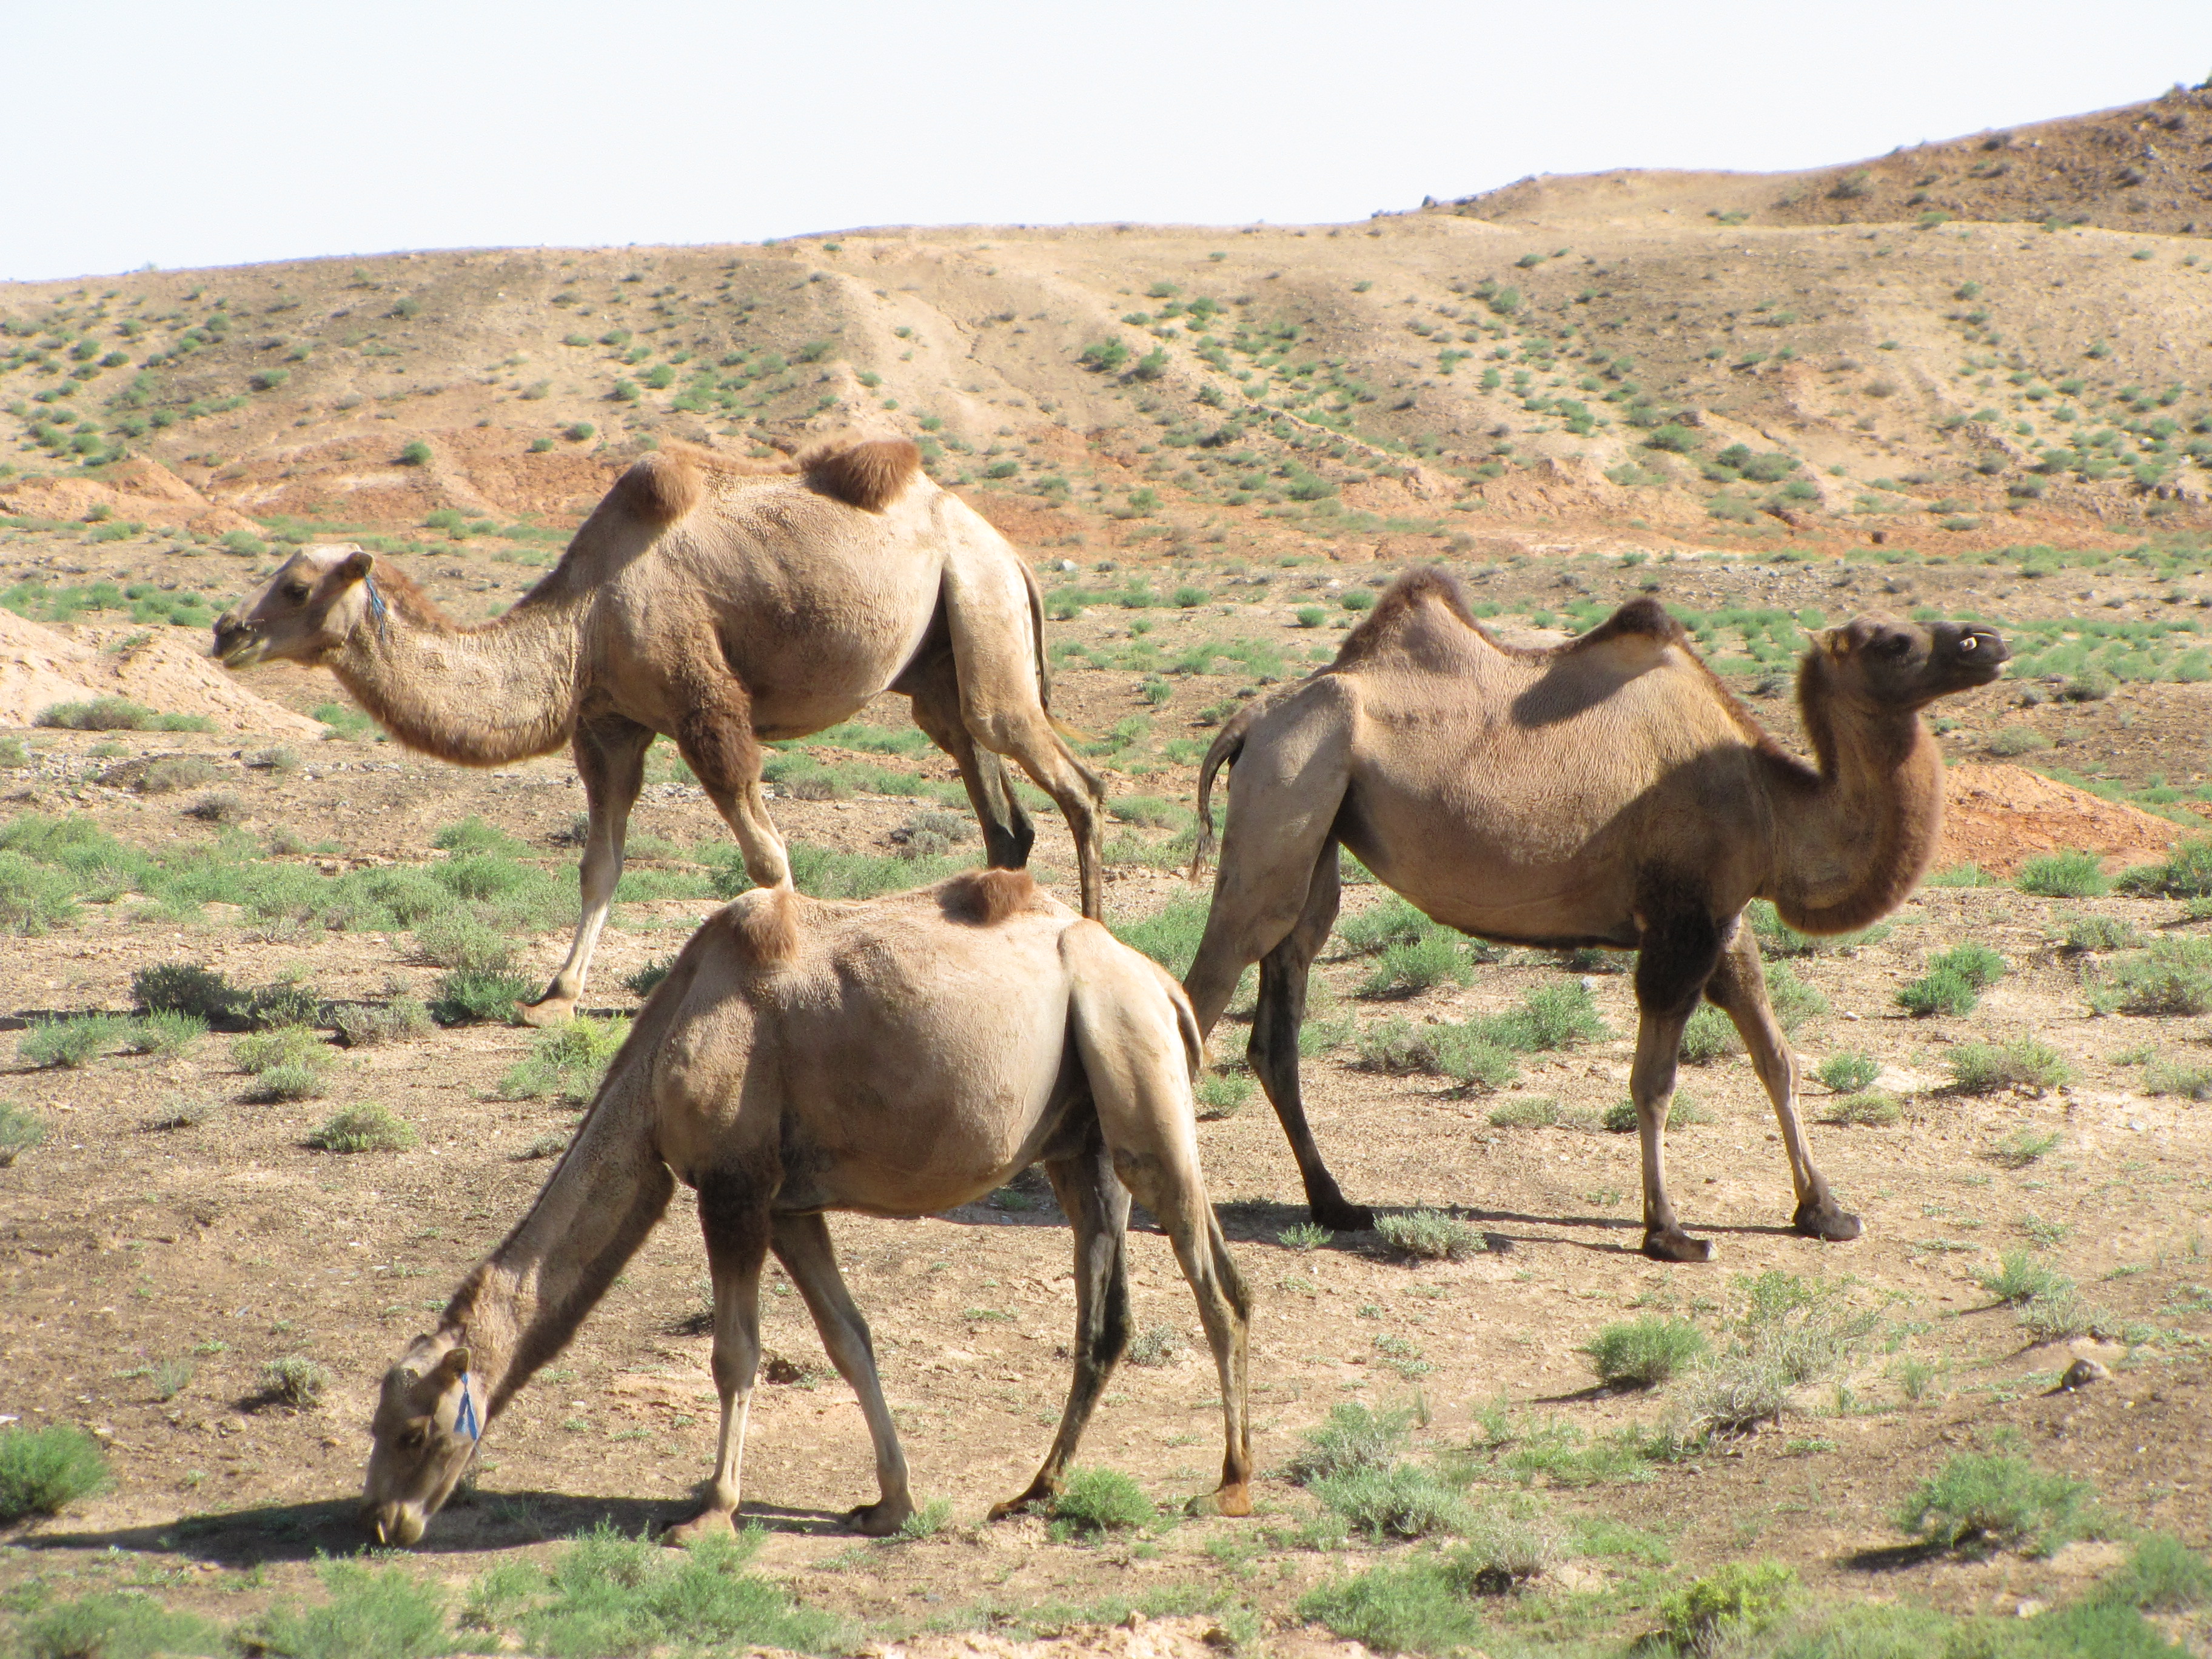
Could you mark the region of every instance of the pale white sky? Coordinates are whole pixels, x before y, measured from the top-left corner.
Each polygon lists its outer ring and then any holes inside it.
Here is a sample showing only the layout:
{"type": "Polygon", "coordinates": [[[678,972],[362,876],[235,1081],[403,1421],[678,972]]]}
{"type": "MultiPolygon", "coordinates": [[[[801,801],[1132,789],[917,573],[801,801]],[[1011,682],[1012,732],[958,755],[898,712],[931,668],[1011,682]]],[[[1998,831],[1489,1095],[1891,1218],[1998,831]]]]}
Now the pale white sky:
{"type": "Polygon", "coordinates": [[[894,6],[835,0],[713,4],[685,0],[380,0],[370,5],[264,0],[70,0],[0,10],[6,185],[0,194],[0,280],[434,247],[738,241],[882,223],[1341,221],[1491,187],[1525,174],[1633,166],[1773,170],[1847,161],[1918,141],[2131,102],[2212,72],[2212,6],[2201,0],[2131,0],[2109,9],[2056,0],[1493,0],[1051,4],[1050,0],[944,0],[894,6]]]}

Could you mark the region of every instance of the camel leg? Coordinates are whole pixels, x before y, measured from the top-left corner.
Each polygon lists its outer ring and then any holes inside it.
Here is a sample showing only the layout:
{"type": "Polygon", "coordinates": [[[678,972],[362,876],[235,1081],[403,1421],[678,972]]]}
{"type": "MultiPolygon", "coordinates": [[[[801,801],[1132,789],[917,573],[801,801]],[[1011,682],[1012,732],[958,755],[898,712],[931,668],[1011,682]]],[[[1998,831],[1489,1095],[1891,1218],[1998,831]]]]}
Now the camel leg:
{"type": "Polygon", "coordinates": [[[1648,923],[1636,970],[1636,990],[1641,1018],[1630,1087],[1638,1117],[1644,1200],[1644,1255],[1664,1262],[1711,1261],[1714,1250],[1711,1242],[1690,1238],[1682,1230],[1665,1182],[1663,1132],[1675,1085],[1681,1034],[1712,973],[1721,948],[1720,927],[1708,915],[1692,911],[1648,923]]]}
{"type": "Polygon", "coordinates": [[[1231,1000],[1245,969],[1275,949],[1308,915],[1315,871],[1333,838],[1334,827],[1349,784],[1348,708],[1315,696],[1261,748],[1248,748],[1231,775],[1229,816],[1205,931],[1183,984],[1201,1034],[1210,1033],[1231,1000]]]}
{"type": "Polygon", "coordinates": [[[1744,1039],[1753,1065],[1773,1104],[1790,1164],[1797,1203],[1791,1224],[1801,1233],[1832,1243],[1856,1239],[1862,1232],[1861,1218],[1844,1211],[1833,1196],[1825,1178],[1813,1164],[1796,1104],[1797,1069],[1794,1054],[1775,1020],[1765,990],[1760,957],[1753,930],[1739,925],[1705,990],[1709,999],[1728,1013],[1744,1039]]]}
{"type": "Polygon", "coordinates": [[[1085,939],[1079,929],[1062,945],[1074,969],[1071,1024],[1115,1173],[1166,1233],[1194,1296],[1214,1358],[1222,1395],[1225,1451],[1219,1486],[1189,1505],[1193,1513],[1250,1515],[1252,1460],[1248,1413],[1249,1300],[1208,1198],[1200,1167],[1190,1085],[1199,1057],[1195,1032],[1183,1026],[1184,1012],[1155,975],[1097,952],[1105,936],[1085,939]]]}
{"type": "Polygon", "coordinates": [[[946,566],[943,601],[956,672],[961,724],[980,748],[1014,760],[1054,801],[1067,822],[1076,848],[1082,914],[1096,921],[1103,915],[1103,842],[1100,819],[1104,786],[1060,736],[1044,704],[1040,678],[1040,641],[1033,622],[1030,588],[1018,566],[1002,557],[1003,544],[978,558],[966,546],[955,546],[946,566]]]}
{"type": "Polygon", "coordinates": [[[581,913],[569,955],[538,1000],[523,1007],[526,1023],[541,1027],[568,1020],[584,985],[622,871],[628,820],[641,785],[644,757],[654,735],[650,728],[618,717],[578,726],[571,744],[587,803],[588,827],[580,871],[581,913]]]}
{"type": "Polygon", "coordinates": [[[771,1247],[801,1293],[833,1364],[856,1394],[875,1449],[880,1501],[853,1509],[844,1516],[848,1525],[866,1536],[884,1536],[896,1532],[914,1511],[907,1467],[891,1413],[883,1396],[868,1327],[842,1279],[824,1218],[819,1213],[776,1218],[771,1247]]]}
{"type": "Polygon", "coordinates": [[[1326,842],[1308,887],[1304,910],[1290,933],[1261,960],[1259,995],[1247,1056],[1267,1095],[1296,1158],[1314,1222],[1334,1231],[1359,1231],[1374,1226],[1372,1210],[1346,1201],[1318,1150],[1303,1109],[1298,1039],[1305,1007],[1310,965],[1334,927],[1340,894],[1335,842],[1326,842]]]}
{"type": "Polygon", "coordinates": [[[683,1546],[699,1537],[732,1530],[740,1500],[742,1458],[750,1398],[756,1382],[760,1351],[758,1310],[759,1279],[769,1240],[768,1219],[750,1182],[713,1180],[699,1185],[699,1210],[713,1282],[714,1323],[712,1372],[722,1407],[717,1455],[705,1507],[696,1516],[663,1533],[664,1543],[683,1546]]]}
{"type": "Polygon", "coordinates": [[[950,653],[939,656],[908,684],[896,688],[908,690],[916,726],[958,764],[963,781],[982,830],[987,863],[991,868],[1025,868],[1034,841],[1035,831],[1013,789],[1006,768],[995,754],[977,748],[962,718],[957,676],[950,653]]]}
{"type": "MultiPolygon", "coordinates": [[[[761,784],[761,752],[751,728],[749,693],[733,677],[695,677],[680,690],[682,712],[675,738],[681,755],[738,840],[750,878],[762,887],[789,886],[792,876],[784,842],[767,811],[761,784]]],[[[720,654],[710,641],[703,648],[720,654]]]]}
{"type": "Polygon", "coordinates": [[[1043,1165],[1061,1208],[1069,1218],[1073,1237],[1076,1315],[1072,1382],[1060,1423],[1046,1459],[1029,1486],[1013,1498],[992,1506],[988,1518],[995,1521],[1057,1495],[1095,1406],[1131,1337],[1127,1269],[1126,1231],[1130,1201],[1102,1142],[1074,1158],[1047,1160],[1043,1165]]]}

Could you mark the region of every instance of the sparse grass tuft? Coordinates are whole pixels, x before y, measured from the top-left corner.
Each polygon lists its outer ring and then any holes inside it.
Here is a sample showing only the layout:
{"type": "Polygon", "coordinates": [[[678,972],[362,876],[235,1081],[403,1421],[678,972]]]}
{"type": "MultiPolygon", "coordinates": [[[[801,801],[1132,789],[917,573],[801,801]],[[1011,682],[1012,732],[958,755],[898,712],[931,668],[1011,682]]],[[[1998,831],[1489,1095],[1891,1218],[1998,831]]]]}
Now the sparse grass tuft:
{"type": "Polygon", "coordinates": [[[2063,1139],[2059,1131],[2027,1125],[2016,1129],[1993,1149],[1991,1156],[1998,1162],[2012,1169],[2026,1168],[2056,1149],[2063,1139]]]}
{"type": "Polygon", "coordinates": [[[2118,880],[2121,890],[2138,896],[2191,898],[2212,896],[2212,836],[2200,836],[2177,843],[2163,863],[2135,867],[2124,872],[2118,880]]]}
{"type": "Polygon", "coordinates": [[[1502,1103],[1490,1112],[1487,1122],[1493,1127],[1536,1127],[1554,1126],[1559,1121],[1560,1113],[1557,1100],[1545,1097],[1526,1097],[1502,1103]]]}
{"type": "Polygon", "coordinates": [[[1249,1099],[1254,1086],[1251,1079],[1233,1073],[1207,1073],[1199,1079],[1194,1090],[1195,1116],[1201,1121],[1220,1121],[1234,1116],[1249,1099]]]}
{"type": "Polygon", "coordinates": [[[673,957],[656,957],[623,979],[623,983],[627,990],[641,999],[647,996],[667,975],[673,964],[673,957]]]}
{"type": "Polygon", "coordinates": [[[1363,1470],[1381,1470],[1392,1466],[1408,1439],[1414,1418],[1413,1409],[1404,1407],[1378,1412],[1356,1402],[1344,1401],[1335,1404],[1323,1424],[1308,1434],[1289,1462],[1287,1472],[1293,1482],[1311,1487],[1326,1480],[1363,1470]]]}
{"type": "Polygon", "coordinates": [[[605,1019],[580,1016],[567,1024],[541,1031],[534,1040],[531,1055],[501,1076],[498,1088],[501,1097],[508,1099],[555,1097],[563,1103],[583,1104],[593,1098],[608,1066],[631,1028],[626,1018],[605,1019]]]}
{"type": "Polygon", "coordinates": [[[1486,1246],[1482,1233],[1455,1218],[1431,1210],[1419,1210],[1410,1212],[1377,1216],[1375,1229],[1386,1243],[1407,1257],[1421,1260],[1454,1261],[1485,1251],[1486,1246]]]}
{"type": "Polygon", "coordinates": [[[2014,879],[2019,891],[2034,896],[2057,898],[2078,898],[2100,896],[2112,890],[2112,878],[2104,874],[2101,858],[2085,851],[2066,851],[2031,858],[2024,862],[2014,879]]]}
{"type": "Polygon", "coordinates": [[[1741,1050],[1740,1037],[1732,1022],[1719,1008],[1709,1005],[1701,1006],[1693,1012],[1682,1032],[1679,1058],[1685,1064],[1703,1065],[1741,1050]]]}
{"type": "Polygon", "coordinates": [[[1279,1243],[1290,1249],[1303,1252],[1325,1247],[1334,1240],[1334,1232],[1310,1221],[1297,1223],[1278,1234],[1279,1243]]]}
{"type": "Polygon", "coordinates": [[[412,1127],[378,1103],[365,1102],[335,1113],[307,1137],[307,1145],[318,1150],[341,1154],[401,1151],[412,1147],[419,1138],[412,1127]]]}
{"type": "Polygon", "coordinates": [[[2026,1249],[2004,1253],[1996,1271],[1980,1279],[1981,1288],[2001,1302],[2018,1306],[2072,1287],[2069,1282],[2026,1249]]]}
{"type": "Polygon", "coordinates": [[[1468,1505],[1462,1494],[1428,1468],[1395,1462],[1386,1467],[1353,1469],[1312,1483],[1316,1496],[1349,1527],[1377,1541],[1414,1539],[1458,1531],[1468,1517],[1468,1505]]]}
{"type": "Polygon", "coordinates": [[[1155,1518],[1156,1508],[1131,1477],[1115,1470],[1094,1467],[1079,1467],[1068,1470],[1062,1490],[1053,1501],[1052,1515],[1057,1528],[1092,1535],[1141,1526],[1155,1518]]]}
{"type": "Polygon", "coordinates": [[[11,1166],[22,1154],[41,1145],[48,1133],[44,1119],[36,1113],[13,1101],[0,1101],[0,1170],[11,1166]]]}
{"type": "Polygon", "coordinates": [[[55,1515],[70,1504],[105,1489],[111,1482],[105,1455],[94,1438],[70,1425],[56,1425],[37,1429],[15,1425],[0,1429],[0,1525],[9,1525],[34,1514],[55,1515]]]}
{"type": "Polygon", "coordinates": [[[94,1013],[40,1022],[32,1026],[19,1041],[18,1055],[28,1065],[78,1070],[100,1056],[119,1048],[131,1035],[133,1022],[125,1016],[94,1013]]]}
{"type": "Polygon", "coordinates": [[[1959,1090],[1968,1094],[1989,1094],[2005,1088],[2023,1088],[2039,1095],[2072,1081],[2076,1073],[2055,1048],[2033,1038],[2024,1037],[2000,1045],[1978,1043],[1962,1044],[1952,1050],[1948,1060],[1959,1090]]]}
{"type": "Polygon", "coordinates": [[[1922,1482],[1902,1507],[1896,1520],[1899,1529],[1940,1547],[1983,1554],[2014,1547],[2038,1557],[2094,1528],[2094,1486],[2068,1475],[2042,1471],[2022,1458],[2008,1454],[1962,1453],[1953,1457],[1936,1475],[1922,1482]]]}
{"type": "Polygon", "coordinates": [[[185,1054],[208,1034],[207,1022],[196,1015],[160,1011],[131,1020],[123,1046],[130,1053],[160,1056],[185,1054]]]}
{"type": "Polygon", "coordinates": [[[1852,1094],[1866,1090],[1872,1085],[1880,1070],[1879,1063],[1865,1054],[1845,1051],[1832,1054],[1820,1064],[1814,1074],[1822,1085],[1838,1094],[1852,1094]]]}
{"type": "Polygon", "coordinates": [[[296,1102],[321,1097],[325,1091],[320,1069],[306,1064],[287,1063],[271,1066],[258,1073],[247,1098],[258,1102],[296,1102]]]}
{"type": "Polygon", "coordinates": [[[304,1659],[433,1659],[458,1650],[448,1627],[445,1592],[440,1585],[393,1563],[374,1567],[358,1561],[322,1561],[317,1570],[328,1599],[305,1607],[281,1600],[238,1633],[245,1652],[304,1659]]]}
{"type": "Polygon", "coordinates": [[[1188,1350],[1189,1346],[1173,1325],[1156,1322],[1139,1331],[1131,1339],[1124,1357],[1127,1363],[1140,1367],[1160,1367],[1172,1363],[1188,1350]]]}
{"type": "Polygon", "coordinates": [[[1957,1016],[1971,1013],[1978,1005],[1980,993],[2007,970],[2002,957],[1986,946],[1971,944],[1959,946],[1929,959],[1928,975],[1901,988],[1896,994],[1897,1003],[1918,1018],[1941,1013],[1957,1016]]]}
{"type": "Polygon", "coordinates": [[[318,1404],[331,1379],[326,1369],[316,1362],[301,1356],[287,1356],[270,1361],[263,1368],[262,1381],[264,1395],[273,1403],[283,1404],[298,1412],[311,1409],[318,1404]]]}
{"type": "Polygon", "coordinates": [[[1903,1121],[1903,1107],[1895,1097],[1883,1091],[1868,1091],[1833,1097],[1823,1115],[1824,1121],[1842,1127],[1892,1127],[1903,1121]]]}
{"type": "Polygon", "coordinates": [[[52,869],[13,851],[0,851],[0,930],[21,937],[40,937],[75,920],[79,913],[75,900],[77,887],[64,871],[52,869]]]}
{"type": "Polygon", "coordinates": [[[2169,936],[2155,939],[2146,951],[2117,959],[2112,968],[2112,988],[2118,1008],[2129,1014],[2142,1016],[2190,1016],[2212,1011],[2212,937],[2169,936]]]}
{"type": "Polygon", "coordinates": [[[1784,1611],[1797,1586],[1797,1573],[1787,1565],[1770,1560],[1753,1563],[1730,1562],[1662,1599],[1658,1612],[1668,1639],[1684,1655],[1713,1653],[1721,1644],[1742,1636],[1754,1636],[1770,1627],[1784,1611]]]}
{"type": "Polygon", "coordinates": [[[434,1025],[426,1006],[413,997],[399,996],[383,1006],[367,1003],[341,1003],[332,1007],[330,1018],[340,1042],[349,1048],[368,1047],[416,1039],[428,1035],[434,1025]]]}
{"type": "Polygon", "coordinates": [[[517,1006],[532,994],[533,981],[512,970],[459,968],[440,977],[428,1007],[433,1018],[446,1025],[477,1022],[521,1023],[517,1006]]]}
{"type": "Polygon", "coordinates": [[[2188,1612],[2212,1603],[2212,1566],[2179,1540],[2166,1534],[2151,1534],[2139,1539],[2127,1564],[2097,1588],[2095,1599],[2148,1613],[2164,1614],[2188,1612]]]}
{"type": "Polygon", "coordinates": [[[2144,1066],[2143,1088],[2152,1095],[2174,1096],[2197,1102],[2212,1101],[2212,1063],[2172,1061],[2153,1059],[2144,1066]]]}
{"type": "Polygon", "coordinates": [[[1596,1376],[1607,1384],[1619,1388],[1650,1388],[1664,1382],[1681,1368],[1702,1357],[1709,1347],[1704,1336],[1688,1322],[1659,1316],[1650,1316],[1605,1326],[1583,1350],[1596,1376]]]}
{"type": "Polygon", "coordinates": [[[2063,946],[2067,952],[2075,955],[2141,947],[2143,943],[2142,937],[2132,925],[2122,920],[2103,916],[2089,916],[2074,922],[2069,929],[2063,946]]]}

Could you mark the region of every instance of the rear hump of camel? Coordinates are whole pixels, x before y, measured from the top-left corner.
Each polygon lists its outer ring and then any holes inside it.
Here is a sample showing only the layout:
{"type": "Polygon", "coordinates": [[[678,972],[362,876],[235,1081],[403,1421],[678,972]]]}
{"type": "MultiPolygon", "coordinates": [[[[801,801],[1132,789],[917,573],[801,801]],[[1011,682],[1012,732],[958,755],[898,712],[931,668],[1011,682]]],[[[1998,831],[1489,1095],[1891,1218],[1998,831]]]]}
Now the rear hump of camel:
{"type": "Polygon", "coordinates": [[[617,481],[546,576],[495,621],[465,628],[441,613],[397,567],[356,546],[306,547],[216,627],[216,654],[234,667],[274,657],[326,665],[386,731],[411,748],[465,765],[496,765],[571,745],[590,807],[579,925],[569,956],[532,1012],[538,1024],[568,1018],[580,993],[620,873],[624,832],[653,737],[669,736],[737,838],[752,880],[766,887],[788,883],[790,864],[761,790],[762,742],[805,736],[848,718],[887,689],[908,696],[917,725],[958,764],[994,867],[1024,866],[1034,834],[1000,757],[1014,760],[1060,807],[1076,842],[1084,914],[1100,914],[1100,781],[1063,741],[1050,715],[1040,592],[1024,561],[983,518],[924,475],[911,442],[884,440],[824,445],[780,475],[708,470],[675,455],[648,455],[617,481]]]}
{"type": "Polygon", "coordinates": [[[1200,1177],[1191,1090],[1201,1045],[1182,991],[1162,969],[1037,889],[1026,872],[992,871],[865,903],[817,902],[784,888],[747,894],[703,925],[645,1005],[573,1141],[532,1209],[500,1247],[464,1279],[433,1334],[417,1338],[383,1379],[362,1518],[380,1543],[413,1544],[471,1465],[481,1436],[534,1373],[558,1353],[662,1217],[678,1180],[695,1188],[714,1291],[714,1376],[722,1402],[721,1431],[705,1510],[667,1535],[675,1542],[731,1526],[739,1502],[744,1426],[759,1361],[758,1277],[771,1250],[800,1291],[831,1358],[858,1395],[873,1439],[879,1497],[847,1516],[870,1534],[894,1532],[913,1510],[907,1466],[878,1382],[866,1326],[839,1274],[823,1212],[933,1215],[971,1200],[1041,1161],[1073,1225],[1077,1301],[1073,1382],[1058,1432],[1035,1480],[993,1516],[1054,1494],[1131,1331],[1125,1234],[1132,1193],[1158,1219],[1195,1294],[1222,1387],[1225,1450],[1220,1486],[1194,1507],[1249,1514],[1248,1302],[1200,1177]]]}
{"type": "Polygon", "coordinates": [[[1994,680],[2008,652],[1990,629],[1869,616],[1816,635],[1797,680],[1811,764],[1784,750],[1696,656],[1684,631],[1656,600],[1638,599],[1580,638],[1545,650],[1502,645],[1477,623],[1451,576],[1426,569],[1400,579],[1346,640],[1332,665],[1232,716],[1210,749],[1199,775],[1197,875],[1213,850],[1210,793],[1217,770],[1231,763],[1228,822],[1206,927],[1185,983],[1202,1031],[1212,1030],[1246,966],[1261,963],[1261,993],[1249,1052],[1298,1159],[1315,1219],[1335,1228],[1371,1225],[1370,1212],[1346,1202],[1314,1142],[1301,1105],[1297,1039],[1309,969],[1337,916],[1339,845],[1431,918],[1468,933],[1508,943],[1634,949],[1640,1024],[1632,1082],[1642,1146],[1646,1253],[1664,1260],[1707,1260],[1711,1247],[1684,1234],[1666,1189],[1662,1139],[1682,1029],[1703,996],[1735,1023],[1777,1111],[1796,1192],[1796,1228],[1828,1240],[1859,1233],[1812,1162],[1795,1106],[1796,1065],[1770,1009],[1753,933],[1739,919],[1752,898],[1769,898],[1792,927],[1828,934],[1862,928],[1899,905],[1924,873],[1942,835],[1942,762],[1918,712],[1932,700],[1994,680]]]}

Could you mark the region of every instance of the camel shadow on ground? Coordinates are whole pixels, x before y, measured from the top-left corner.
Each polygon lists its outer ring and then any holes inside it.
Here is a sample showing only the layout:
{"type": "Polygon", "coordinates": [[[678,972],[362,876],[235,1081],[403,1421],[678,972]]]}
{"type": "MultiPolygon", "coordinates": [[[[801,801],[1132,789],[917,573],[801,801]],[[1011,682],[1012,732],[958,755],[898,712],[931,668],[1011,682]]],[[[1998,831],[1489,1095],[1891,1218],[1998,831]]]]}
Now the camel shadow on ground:
{"type": "MultiPolygon", "coordinates": [[[[121,1550],[141,1554],[167,1554],[240,1571],[260,1565],[349,1556],[370,1547],[359,1527],[357,1495],[313,1502],[257,1507],[97,1532],[40,1532],[16,1537],[10,1547],[25,1552],[121,1550]]],[[[573,1536],[604,1526],[629,1537],[653,1534],[697,1512],[696,1498],[674,1494],[661,1499],[594,1497],[539,1491],[480,1493],[451,1504],[434,1520],[416,1555],[460,1554],[518,1547],[573,1536]]],[[[746,1504],[742,1519],[774,1533],[827,1536],[854,1535],[842,1512],[746,1504]]]]}

